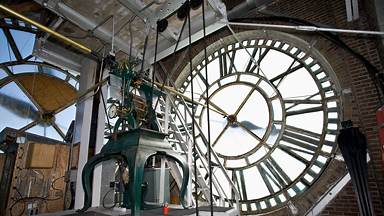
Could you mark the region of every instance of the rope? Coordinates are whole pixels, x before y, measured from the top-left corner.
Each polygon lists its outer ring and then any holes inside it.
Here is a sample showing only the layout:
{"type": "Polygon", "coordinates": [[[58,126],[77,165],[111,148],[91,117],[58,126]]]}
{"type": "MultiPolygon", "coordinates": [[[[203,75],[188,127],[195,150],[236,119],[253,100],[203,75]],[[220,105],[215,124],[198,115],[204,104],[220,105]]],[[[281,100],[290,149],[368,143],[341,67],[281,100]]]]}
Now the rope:
{"type": "Polygon", "coordinates": [[[211,141],[210,112],[209,99],[209,95],[208,93],[209,87],[207,63],[208,62],[207,57],[207,49],[206,51],[207,44],[205,38],[206,40],[206,30],[205,13],[205,9],[204,0],[202,3],[202,9],[203,27],[203,31],[204,51],[204,59],[206,63],[205,70],[206,81],[205,84],[206,99],[207,115],[207,132],[208,138],[207,136],[208,141],[207,145],[208,151],[208,159],[209,175],[209,179],[210,199],[210,208],[211,216],[213,216],[213,191],[212,176],[212,172],[211,145],[211,141]]]}
{"type": "MultiPolygon", "coordinates": [[[[185,19],[182,26],[178,39],[175,46],[174,53],[173,51],[173,56],[171,57],[175,57],[176,56],[176,52],[181,38],[181,36],[184,30],[186,23],[187,19],[185,19]]],[[[171,73],[167,73],[167,74],[160,87],[160,91],[163,91],[165,87],[165,85],[172,76],[174,71],[176,71],[177,70],[173,70],[171,73]]],[[[159,101],[159,100],[157,100],[155,105],[154,107],[155,111],[158,105],[159,101]]]]}
{"type": "MultiPolygon", "coordinates": [[[[189,65],[191,81],[190,80],[191,86],[191,94],[192,114],[192,127],[193,145],[194,165],[194,175],[196,179],[195,180],[195,196],[196,212],[196,216],[200,215],[199,214],[198,197],[198,192],[197,171],[197,166],[196,161],[197,163],[197,158],[195,154],[196,152],[196,144],[195,133],[195,129],[194,124],[195,126],[195,120],[194,97],[193,76],[192,62],[191,43],[191,27],[190,12],[190,8],[188,4],[188,11],[187,17],[188,21],[188,41],[189,39],[188,47],[189,65]]],[[[187,3],[190,4],[190,0],[187,3]]]]}

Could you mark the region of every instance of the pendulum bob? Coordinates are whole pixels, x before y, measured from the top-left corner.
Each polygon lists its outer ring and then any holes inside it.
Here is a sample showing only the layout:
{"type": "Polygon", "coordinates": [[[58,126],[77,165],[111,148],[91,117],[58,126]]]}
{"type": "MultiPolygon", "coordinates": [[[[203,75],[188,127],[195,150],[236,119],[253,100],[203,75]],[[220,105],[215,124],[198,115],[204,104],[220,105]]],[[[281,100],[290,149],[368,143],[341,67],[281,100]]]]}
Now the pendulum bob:
{"type": "Polygon", "coordinates": [[[183,180],[179,195],[181,203],[185,209],[184,201],[189,175],[189,169],[185,160],[180,154],[173,151],[170,144],[165,140],[166,134],[150,130],[138,128],[133,130],[120,133],[114,138],[111,138],[103,147],[100,152],[88,160],[83,169],[82,176],[82,183],[85,194],[84,207],[78,211],[82,212],[86,211],[91,205],[92,177],[95,166],[104,161],[113,159],[116,160],[123,161],[128,165],[129,171],[128,191],[124,192],[123,206],[131,208],[131,215],[140,215],[140,210],[144,208],[142,197],[142,182],[144,170],[144,166],[148,158],[157,155],[162,155],[177,162],[181,166],[183,174],[183,180]]]}

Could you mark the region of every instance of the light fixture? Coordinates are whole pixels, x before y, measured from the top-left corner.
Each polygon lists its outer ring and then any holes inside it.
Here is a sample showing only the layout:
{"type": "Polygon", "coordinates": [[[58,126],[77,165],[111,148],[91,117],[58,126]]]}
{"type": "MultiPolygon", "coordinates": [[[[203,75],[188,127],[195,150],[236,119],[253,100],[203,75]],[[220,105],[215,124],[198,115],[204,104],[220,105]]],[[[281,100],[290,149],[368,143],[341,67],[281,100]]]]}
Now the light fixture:
{"type": "Polygon", "coordinates": [[[16,143],[21,144],[25,143],[26,141],[26,137],[24,136],[18,136],[16,139],[16,143]]]}

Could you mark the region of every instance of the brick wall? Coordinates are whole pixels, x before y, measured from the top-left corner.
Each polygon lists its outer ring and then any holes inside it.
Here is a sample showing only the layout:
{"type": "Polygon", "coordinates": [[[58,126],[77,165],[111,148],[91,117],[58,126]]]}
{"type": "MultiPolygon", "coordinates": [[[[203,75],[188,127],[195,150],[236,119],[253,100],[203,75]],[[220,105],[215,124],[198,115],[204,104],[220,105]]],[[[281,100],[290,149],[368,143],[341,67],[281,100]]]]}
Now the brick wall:
{"type": "MultiPolygon", "coordinates": [[[[345,115],[354,121],[361,129],[366,136],[368,141],[368,149],[370,153],[371,161],[369,168],[369,187],[376,215],[384,215],[382,201],[380,198],[379,190],[384,191],[383,169],[381,161],[381,150],[378,141],[377,129],[375,119],[375,112],[380,105],[374,85],[365,68],[359,61],[348,53],[335,46],[330,44],[322,43],[318,48],[327,58],[335,70],[343,88],[351,88],[353,94],[345,97],[348,101],[344,105],[346,109],[351,108],[350,113],[345,113],[345,115]]],[[[311,0],[301,1],[291,0],[289,1],[280,1],[271,6],[268,10],[290,16],[302,18],[317,23],[326,24],[338,28],[343,28],[371,30],[374,25],[370,25],[368,13],[360,1],[360,19],[354,22],[347,22],[346,17],[344,1],[319,1],[311,0]]],[[[331,203],[327,207],[321,215],[358,215],[359,211],[357,206],[356,195],[350,182],[331,203]]],[[[373,37],[361,37],[354,35],[345,35],[339,35],[343,41],[353,49],[364,56],[372,63],[381,70],[382,66],[378,52],[378,45],[377,40],[373,37]]]]}

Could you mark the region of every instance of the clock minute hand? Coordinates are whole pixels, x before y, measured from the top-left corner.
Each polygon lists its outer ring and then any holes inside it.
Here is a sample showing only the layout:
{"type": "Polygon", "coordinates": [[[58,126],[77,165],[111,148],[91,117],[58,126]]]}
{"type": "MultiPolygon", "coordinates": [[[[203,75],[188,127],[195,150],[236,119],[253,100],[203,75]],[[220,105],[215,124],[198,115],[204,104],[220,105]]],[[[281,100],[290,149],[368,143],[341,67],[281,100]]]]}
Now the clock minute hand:
{"type": "MultiPolygon", "coordinates": [[[[162,88],[183,98],[187,101],[192,103],[200,105],[206,108],[208,108],[208,106],[207,105],[191,99],[190,97],[186,96],[185,95],[174,88],[172,87],[163,85],[157,82],[154,82],[157,86],[162,88]]],[[[214,109],[210,107],[209,108],[210,110],[215,112],[225,117],[229,115],[223,110],[212,102],[210,101],[208,101],[209,104],[214,107],[214,109]]]]}
{"type": "MultiPolygon", "coordinates": [[[[221,108],[210,100],[207,100],[207,98],[203,96],[203,99],[207,101],[208,101],[208,103],[218,111],[222,112],[218,114],[220,114],[224,116],[222,117],[226,117],[230,115],[221,108]]],[[[214,109],[209,108],[212,110],[214,109]]]]}

